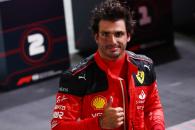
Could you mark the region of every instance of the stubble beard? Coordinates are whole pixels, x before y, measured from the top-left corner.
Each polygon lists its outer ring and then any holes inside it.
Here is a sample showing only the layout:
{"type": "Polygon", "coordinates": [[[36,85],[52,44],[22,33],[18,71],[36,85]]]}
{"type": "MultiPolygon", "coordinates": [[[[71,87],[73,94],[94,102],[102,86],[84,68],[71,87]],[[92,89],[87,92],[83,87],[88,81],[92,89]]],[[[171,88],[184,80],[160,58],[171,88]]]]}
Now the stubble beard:
{"type": "Polygon", "coordinates": [[[101,48],[102,51],[107,58],[114,60],[118,59],[123,53],[125,51],[124,47],[123,47],[119,45],[112,46],[113,45],[107,45],[109,46],[105,46],[101,48]],[[115,51],[110,50],[110,48],[115,47],[116,46],[117,48],[117,50],[115,51]]]}

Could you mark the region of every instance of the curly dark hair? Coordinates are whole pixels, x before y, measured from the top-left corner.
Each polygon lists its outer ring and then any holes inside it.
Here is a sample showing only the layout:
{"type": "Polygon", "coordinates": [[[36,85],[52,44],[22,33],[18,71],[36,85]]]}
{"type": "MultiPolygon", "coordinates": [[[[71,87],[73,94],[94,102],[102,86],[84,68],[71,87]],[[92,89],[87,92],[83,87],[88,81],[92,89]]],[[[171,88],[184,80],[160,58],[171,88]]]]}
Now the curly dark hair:
{"type": "Polygon", "coordinates": [[[105,20],[116,21],[120,19],[124,19],[126,27],[126,31],[131,34],[133,33],[133,27],[135,22],[132,18],[132,16],[130,12],[130,8],[126,7],[124,3],[122,6],[122,3],[117,0],[104,0],[100,5],[95,7],[93,11],[92,9],[91,25],[91,29],[94,34],[98,33],[99,29],[99,24],[100,20],[105,20]]]}

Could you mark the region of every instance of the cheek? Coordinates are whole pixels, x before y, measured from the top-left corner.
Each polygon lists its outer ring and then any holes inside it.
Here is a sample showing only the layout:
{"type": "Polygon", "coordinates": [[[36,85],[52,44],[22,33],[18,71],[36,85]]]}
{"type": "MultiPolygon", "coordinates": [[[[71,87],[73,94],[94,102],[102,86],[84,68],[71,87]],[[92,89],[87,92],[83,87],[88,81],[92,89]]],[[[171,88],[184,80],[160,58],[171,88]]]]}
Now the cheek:
{"type": "Polygon", "coordinates": [[[126,49],[127,45],[127,41],[122,41],[124,42],[120,42],[121,49],[124,50],[126,49]]]}
{"type": "Polygon", "coordinates": [[[120,42],[121,45],[126,46],[128,41],[127,39],[121,39],[120,42]]]}
{"type": "Polygon", "coordinates": [[[98,48],[102,49],[106,47],[103,46],[105,46],[102,42],[98,42],[96,43],[98,47],[98,48]]]}
{"type": "Polygon", "coordinates": [[[101,39],[97,39],[96,42],[98,46],[105,46],[106,44],[106,42],[105,41],[101,39]]]}

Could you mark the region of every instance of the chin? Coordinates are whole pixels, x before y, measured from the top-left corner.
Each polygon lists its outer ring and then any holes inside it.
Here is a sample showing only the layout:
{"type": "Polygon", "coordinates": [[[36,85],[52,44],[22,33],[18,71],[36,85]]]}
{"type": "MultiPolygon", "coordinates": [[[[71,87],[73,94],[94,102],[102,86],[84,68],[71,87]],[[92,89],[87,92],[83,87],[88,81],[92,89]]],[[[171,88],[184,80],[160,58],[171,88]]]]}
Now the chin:
{"type": "Polygon", "coordinates": [[[118,58],[122,55],[118,54],[113,54],[109,56],[111,57],[109,58],[116,59],[118,58]]]}

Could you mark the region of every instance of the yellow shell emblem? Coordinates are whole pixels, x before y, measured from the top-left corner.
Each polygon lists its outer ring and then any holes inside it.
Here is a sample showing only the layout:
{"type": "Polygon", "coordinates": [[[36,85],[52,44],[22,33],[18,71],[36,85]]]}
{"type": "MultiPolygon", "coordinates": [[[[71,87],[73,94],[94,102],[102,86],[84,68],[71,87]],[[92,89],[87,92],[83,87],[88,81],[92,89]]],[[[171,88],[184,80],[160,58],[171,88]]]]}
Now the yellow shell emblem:
{"type": "Polygon", "coordinates": [[[138,71],[136,76],[137,80],[141,83],[139,84],[143,84],[145,76],[144,72],[142,71],[138,71]]]}
{"type": "Polygon", "coordinates": [[[102,109],[103,109],[105,105],[107,102],[106,98],[102,96],[97,96],[93,98],[91,102],[91,104],[94,109],[99,109],[97,110],[102,109]]]}

